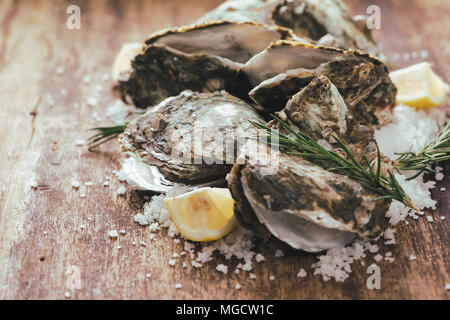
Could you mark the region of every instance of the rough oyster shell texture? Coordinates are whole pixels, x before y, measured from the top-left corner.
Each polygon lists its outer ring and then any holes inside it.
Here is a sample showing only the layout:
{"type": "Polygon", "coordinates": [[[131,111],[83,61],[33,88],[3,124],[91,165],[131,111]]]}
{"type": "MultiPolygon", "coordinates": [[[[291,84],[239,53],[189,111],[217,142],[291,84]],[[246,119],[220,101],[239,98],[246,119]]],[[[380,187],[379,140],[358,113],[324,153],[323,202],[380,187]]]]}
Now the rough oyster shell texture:
{"type": "Polygon", "coordinates": [[[359,49],[367,51],[373,54],[377,54],[378,50],[365,23],[360,23],[361,19],[352,18],[346,5],[339,0],[228,0],[196,21],[200,23],[213,20],[244,21],[252,21],[270,25],[279,25],[292,29],[299,36],[309,38],[318,42],[318,44],[331,45],[348,49],[359,49]]]}
{"type": "MultiPolygon", "coordinates": [[[[364,238],[373,238],[379,235],[385,222],[384,215],[390,204],[389,200],[374,201],[378,195],[364,189],[361,184],[347,177],[327,171],[300,157],[290,155],[284,152],[279,152],[279,166],[275,174],[263,174],[261,165],[257,162],[251,161],[251,157],[244,150],[228,177],[229,187],[236,202],[235,213],[243,223],[262,235],[267,235],[268,231],[276,237],[297,249],[314,252],[337,247],[341,247],[358,236],[364,238]]],[[[300,128],[313,136],[317,141],[329,139],[331,133],[350,140],[355,131],[363,130],[364,123],[355,120],[335,86],[323,75],[315,79],[289,102],[287,106],[279,115],[292,126],[300,128]]],[[[370,128],[362,145],[359,141],[352,147],[357,155],[366,152],[367,145],[373,143],[370,128]]],[[[259,143],[258,148],[269,148],[265,143],[253,141],[247,143],[259,143]]],[[[267,126],[281,130],[274,121],[267,126]]],[[[261,157],[271,152],[263,152],[259,154],[259,161],[265,161],[261,157]]],[[[333,148],[332,143],[327,143],[329,148],[333,148]]]]}
{"type": "Polygon", "coordinates": [[[375,123],[381,122],[377,116],[377,112],[388,111],[395,105],[396,88],[389,77],[389,73],[385,65],[379,60],[365,53],[355,50],[342,50],[328,47],[318,46],[291,41],[277,41],[260,53],[256,55],[246,63],[242,70],[249,80],[253,88],[249,94],[254,101],[270,112],[279,111],[293,95],[308,84],[314,78],[321,75],[326,75],[336,86],[350,108],[363,104],[375,123]]]}
{"type": "Polygon", "coordinates": [[[273,41],[283,39],[292,39],[293,35],[289,29],[275,26],[269,27],[260,24],[249,22],[240,23],[224,22],[210,22],[205,24],[168,30],[154,34],[146,42],[146,46],[143,53],[136,56],[132,64],[133,69],[130,74],[119,82],[122,98],[126,101],[131,100],[137,107],[144,108],[157,104],[165,98],[179,94],[182,90],[189,89],[200,92],[211,92],[225,90],[237,96],[245,97],[250,89],[246,80],[240,77],[239,69],[246,61],[265,48],[273,41]]]}
{"type": "Polygon", "coordinates": [[[254,129],[249,121],[264,121],[253,108],[245,102],[226,93],[195,93],[191,91],[184,91],[179,95],[165,100],[128,125],[125,131],[119,139],[126,153],[130,154],[148,165],[157,166],[168,180],[193,184],[206,181],[212,181],[225,177],[234,162],[237,151],[236,140],[244,140],[254,129]]]}

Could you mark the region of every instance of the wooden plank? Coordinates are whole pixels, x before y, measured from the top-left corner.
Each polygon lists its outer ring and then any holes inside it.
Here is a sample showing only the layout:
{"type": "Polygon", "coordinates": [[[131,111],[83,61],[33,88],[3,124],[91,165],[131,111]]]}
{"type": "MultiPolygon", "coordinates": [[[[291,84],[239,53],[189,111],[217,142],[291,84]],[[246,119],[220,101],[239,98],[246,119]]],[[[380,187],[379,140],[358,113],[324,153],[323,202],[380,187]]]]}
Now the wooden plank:
{"type": "MultiPolygon", "coordinates": [[[[141,193],[129,192],[125,198],[117,196],[118,181],[113,178],[110,187],[102,187],[103,182],[118,166],[119,153],[117,144],[111,142],[95,154],[76,146],[74,141],[88,137],[87,130],[97,124],[104,124],[105,120],[95,121],[95,112],[103,120],[105,107],[116,98],[110,90],[111,82],[101,82],[102,75],[108,72],[115,55],[123,42],[141,41],[150,33],[161,28],[189,23],[221,1],[159,1],[77,1],[82,10],[82,30],[67,30],[66,25],[66,7],[71,3],[43,1],[23,2],[6,0],[0,3],[0,125],[4,128],[0,148],[0,299],[62,299],[67,288],[67,269],[73,265],[80,268],[83,289],[72,292],[72,299],[182,299],[187,298],[236,299],[448,299],[444,284],[450,282],[448,268],[448,219],[441,221],[439,217],[449,212],[449,193],[438,191],[442,187],[450,188],[448,179],[438,183],[433,195],[439,202],[439,208],[431,214],[436,222],[430,224],[423,218],[397,230],[397,245],[382,250],[393,251],[395,263],[381,262],[382,290],[371,291],[366,288],[366,266],[373,262],[368,258],[365,267],[355,262],[352,276],[344,283],[323,282],[317,275],[299,279],[295,275],[302,266],[308,273],[316,256],[297,252],[275,241],[257,245],[255,250],[266,256],[266,262],[255,265],[256,280],[250,280],[245,273],[224,276],[215,271],[216,264],[224,262],[221,257],[199,269],[168,266],[173,252],[180,252],[183,248],[162,233],[154,243],[149,241],[149,230],[133,223],[133,215],[141,208],[143,201],[141,193]],[[95,185],[87,188],[87,197],[82,199],[70,184],[75,180],[82,182],[92,181],[95,185]],[[109,229],[127,230],[126,235],[113,243],[107,236],[109,229]],[[97,109],[86,105],[87,98],[98,95],[100,103],[97,109]],[[37,190],[29,189],[28,181],[36,178],[40,185],[37,190]],[[274,258],[273,253],[278,247],[283,249],[286,257],[274,258]],[[131,241],[148,243],[148,247],[132,246],[131,241]],[[65,74],[58,76],[55,69],[64,65],[65,74]],[[82,80],[88,74],[92,79],[91,84],[83,84],[82,80]],[[175,290],[174,283],[183,283],[183,290],[175,290]],[[409,262],[409,254],[417,255],[417,261],[409,262]],[[239,291],[233,289],[237,281],[243,286],[239,291]],[[96,84],[102,85],[102,90],[96,91],[96,84]],[[274,281],[269,280],[270,275],[276,276],[274,281]],[[67,97],[60,89],[67,89],[67,97]],[[54,106],[49,99],[49,94],[54,100],[54,106]]],[[[407,8],[402,1],[349,1],[354,13],[363,13],[369,4],[380,3],[383,28],[376,33],[389,59],[398,53],[427,50],[439,74],[449,83],[449,23],[445,18],[449,13],[449,6],[439,0],[408,2],[407,8]]],[[[416,61],[401,61],[397,65],[407,65],[416,61]]]]}

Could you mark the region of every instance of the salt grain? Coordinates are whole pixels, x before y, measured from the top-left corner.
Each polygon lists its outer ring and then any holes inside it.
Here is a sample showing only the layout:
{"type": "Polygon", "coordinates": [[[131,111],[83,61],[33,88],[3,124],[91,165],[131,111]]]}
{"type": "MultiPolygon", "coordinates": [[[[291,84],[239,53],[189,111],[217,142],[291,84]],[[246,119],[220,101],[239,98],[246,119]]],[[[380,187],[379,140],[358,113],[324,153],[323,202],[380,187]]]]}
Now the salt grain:
{"type": "Polygon", "coordinates": [[[172,259],[170,259],[168,263],[170,266],[174,266],[176,264],[176,260],[172,259]]]}
{"type": "Polygon", "coordinates": [[[101,81],[106,82],[110,80],[110,75],[107,73],[106,73],[102,75],[101,80],[101,81]]]}
{"type": "Polygon", "coordinates": [[[429,222],[433,222],[433,218],[431,216],[427,216],[427,221],[429,222]]]}
{"type": "Polygon", "coordinates": [[[55,72],[56,72],[57,75],[62,75],[65,71],[64,67],[60,66],[58,67],[57,67],[55,72]]]}
{"type": "Polygon", "coordinates": [[[441,216],[440,218],[441,220],[445,220],[445,216],[441,216]]]}
{"type": "Polygon", "coordinates": [[[259,253],[257,254],[256,254],[255,258],[256,262],[259,262],[257,263],[264,261],[265,261],[265,259],[263,255],[259,253]]]}
{"type": "Polygon", "coordinates": [[[142,241],[140,242],[141,246],[146,247],[147,246],[146,242],[142,241]]]}
{"type": "Polygon", "coordinates": [[[125,195],[127,190],[124,186],[120,186],[117,190],[117,194],[120,196],[121,196],[125,195]]]}
{"type": "Polygon", "coordinates": [[[98,98],[94,97],[89,97],[87,100],[87,105],[91,107],[97,107],[99,103],[99,102],[98,98]]]}
{"type": "Polygon", "coordinates": [[[429,54],[427,50],[423,50],[422,52],[421,50],[421,57],[422,59],[426,59],[427,58],[429,54]]]}
{"type": "Polygon", "coordinates": [[[220,264],[216,266],[216,270],[219,272],[223,272],[221,273],[226,274],[228,273],[228,268],[227,266],[223,264],[220,264]]]}
{"type": "Polygon", "coordinates": [[[67,290],[64,294],[64,295],[66,298],[70,298],[71,296],[70,292],[68,291],[67,290]]]}
{"type": "Polygon", "coordinates": [[[379,254],[378,254],[374,256],[374,260],[377,262],[380,262],[383,258],[383,256],[379,254]]]}
{"type": "Polygon", "coordinates": [[[444,187],[440,188],[440,191],[445,191],[446,189],[447,188],[444,187]]]}
{"type": "Polygon", "coordinates": [[[416,256],[412,255],[410,255],[409,260],[412,261],[416,260],[418,258],[416,256]]]}
{"type": "Polygon", "coordinates": [[[105,181],[103,184],[104,187],[106,187],[110,185],[110,182],[109,181],[105,181]]]}
{"type": "Polygon", "coordinates": [[[179,289],[183,288],[182,284],[178,283],[175,285],[176,290],[177,289],[179,289]]]}
{"type": "Polygon", "coordinates": [[[275,252],[275,257],[283,257],[284,255],[283,251],[279,249],[278,248],[275,252]]]}
{"type": "Polygon", "coordinates": [[[111,239],[116,239],[118,238],[118,234],[117,230],[110,230],[108,234],[111,239]]]}
{"type": "Polygon", "coordinates": [[[241,285],[238,283],[236,283],[235,288],[236,290],[240,290],[241,289],[241,285]]]}
{"type": "Polygon", "coordinates": [[[89,84],[91,81],[91,77],[89,76],[85,76],[82,78],[82,82],[85,84],[89,84]]]}
{"type": "Polygon", "coordinates": [[[270,281],[274,281],[275,280],[275,276],[271,275],[270,274],[269,279],[270,281]]]}
{"type": "Polygon", "coordinates": [[[80,182],[76,181],[73,181],[71,184],[71,185],[74,189],[78,189],[80,186],[80,182]]]}
{"type": "Polygon", "coordinates": [[[30,187],[33,189],[37,189],[38,187],[38,182],[35,180],[31,180],[29,183],[30,187]]]}
{"type": "Polygon", "coordinates": [[[306,272],[302,267],[297,274],[297,277],[300,277],[298,278],[302,277],[302,278],[307,276],[307,273],[306,272]]]}
{"type": "Polygon", "coordinates": [[[256,279],[256,275],[254,273],[250,273],[249,275],[249,279],[253,280],[256,279]]]}
{"type": "Polygon", "coordinates": [[[384,233],[384,238],[387,240],[383,243],[386,245],[391,245],[396,243],[395,236],[395,229],[389,228],[387,228],[384,233]]]}
{"type": "Polygon", "coordinates": [[[123,236],[124,235],[126,234],[126,230],[125,229],[121,229],[120,232],[123,236]]]}

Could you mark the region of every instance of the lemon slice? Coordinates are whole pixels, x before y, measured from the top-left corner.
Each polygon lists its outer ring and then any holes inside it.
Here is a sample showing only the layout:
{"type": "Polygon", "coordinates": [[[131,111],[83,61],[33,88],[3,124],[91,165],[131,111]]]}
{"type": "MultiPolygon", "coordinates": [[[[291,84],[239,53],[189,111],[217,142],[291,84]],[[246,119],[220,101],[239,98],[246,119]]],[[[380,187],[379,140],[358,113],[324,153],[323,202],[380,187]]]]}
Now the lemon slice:
{"type": "Polygon", "coordinates": [[[137,55],[141,53],[143,49],[143,45],[140,43],[125,43],[122,47],[113,64],[111,76],[114,81],[118,81],[121,73],[126,71],[131,70],[131,60],[137,55]]]}
{"type": "Polygon", "coordinates": [[[190,240],[197,241],[211,241],[216,240],[224,236],[228,233],[235,227],[236,223],[233,210],[234,202],[228,189],[224,188],[207,188],[200,188],[176,197],[171,197],[163,199],[171,215],[174,224],[182,236],[190,240]]]}
{"type": "Polygon", "coordinates": [[[406,105],[417,108],[430,108],[442,104],[445,100],[447,92],[447,85],[432,71],[430,63],[424,62],[406,68],[395,71],[390,74],[391,79],[398,88],[397,101],[406,105]]]}

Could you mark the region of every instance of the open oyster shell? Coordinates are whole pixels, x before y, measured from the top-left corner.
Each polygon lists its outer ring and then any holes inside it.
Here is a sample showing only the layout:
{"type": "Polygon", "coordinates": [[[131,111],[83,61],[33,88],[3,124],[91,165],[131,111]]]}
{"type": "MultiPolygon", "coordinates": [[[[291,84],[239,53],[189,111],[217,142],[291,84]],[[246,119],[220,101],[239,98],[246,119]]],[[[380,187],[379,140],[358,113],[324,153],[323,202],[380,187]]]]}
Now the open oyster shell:
{"type": "Polygon", "coordinates": [[[370,30],[368,29],[364,19],[359,18],[352,18],[346,5],[340,0],[230,0],[225,2],[215,9],[209,12],[200,18],[198,22],[203,22],[216,20],[243,21],[252,21],[270,25],[274,24],[286,27],[292,29],[297,35],[315,40],[320,44],[335,46],[348,49],[352,48],[364,50],[374,54],[378,52],[376,45],[372,39],[370,30]]]}
{"type": "Polygon", "coordinates": [[[132,70],[118,81],[122,97],[125,101],[130,100],[138,107],[144,108],[157,104],[167,97],[176,95],[185,89],[189,89],[200,92],[211,92],[225,90],[241,97],[246,97],[250,88],[245,78],[240,77],[239,70],[245,62],[276,40],[294,38],[291,30],[276,26],[269,27],[257,23],[247,22],[239,23],[221,21],[186,27],[167,30],[156,33],[146,40],[146,46],[143,53],[137,55],[132,63],[132,70]]]}
{"type": "MultiPolygon", "coordinates": [[[[345,176],[327,171],[309,161],[282,151],[273,150],[263,142],[251,140],[245,146],[227,178],[230,190],[236,202],[235,211],[239,221],[262,236],[271,234],[295,248],[311,252],[315,252],[344,246],[356,237],[367,238],[374,238],[380,235],[385,220],[384,215],[390,204],[390,200],[373,201],[379,196],[363,188],[361,184],[345,176]],[[259,150],[256,160],[247,150],[259,150]],[[272,167],[272,172],[268,175],[267,166],[272,167]],[[249,144],[258,144],[253,148],[249,144]]],[[[373,138],[371,129],[353,117],[351,109],[347,106],[335,86],[324,76],[315,79],[292,99],[279,115],[292,126],[305,131],[325,147],[339,152],[330,137],[334,134],[348,141],[354,141],[352,151],[361,158],[363,153],[369,151],[373,138]],[[359,141],[360,136],[354,134],[367,134],[359,141]]],[[[287,134],[274,120],[267,125],[287,134]]]]}
{"type": "Polygon", "coordinates": [[[233,165],[239,141],[243,142],[248,135],[252,135],[253,128],[249,121],[264,121],[253,108],[243,101],[224,92],[208,93],[197,93],[187,90],[176,96],[165,100],[128,125],[125,131],[119,138],[126,154],[132,156],[148,165],[157,167],[167,180],[192,184],[224,178],[233,165]]]}
{"type": "Polygon", "coordinates": [[[268,111],[272,112],[280,110],[292,96],[317,76],[326,75],[336,86],[349,107],[353,108],[359,104],[364,104],[374,123],[381,122],[376,112],[389,111],[395,104],[396,88],[389,77],[389,73],[385,65],[379,60],[365,53],[355,50],[346,51],[328,47],[318,46],[292,41],[277,41],[265,50],[255,56],[246,63],[242,70],[254,88],[249,93],[250,97],[268,111]]]}

